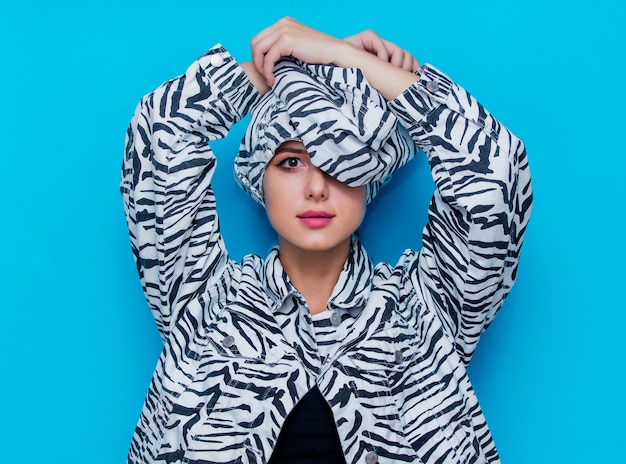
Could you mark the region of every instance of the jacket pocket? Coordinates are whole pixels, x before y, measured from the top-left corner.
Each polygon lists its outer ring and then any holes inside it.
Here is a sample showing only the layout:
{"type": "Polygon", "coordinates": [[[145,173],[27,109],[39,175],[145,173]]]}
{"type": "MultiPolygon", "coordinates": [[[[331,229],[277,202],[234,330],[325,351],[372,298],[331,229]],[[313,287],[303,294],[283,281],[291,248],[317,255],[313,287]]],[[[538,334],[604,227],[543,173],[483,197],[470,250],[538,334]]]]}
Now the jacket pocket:
{"type": "Polygon", "coordinates": [[[278,325],[270,325],[259,320],[248,317],[235,311],[226,310],[219,311],[215,320],[208,328],[206,333],[207,345],[202,357],[223,357],[233,361],[269,364],[276,364],[284,357],[293,351],[290,346],[284,339],[278,325]]]}
{"type": "Polygon", "coordinates": [[[397,387],[402,378],[414,361],[419,344],[419,339],[416,330],[412,327],[398,314],[394,312],[392,316],[366,339],[360,340],[346,352],[342,363],[345,368],[349,369],[352,376],[362,379],[369,389],[375,386],[381,390],[387,390],[390,394],[394,394],[397,387]]]}

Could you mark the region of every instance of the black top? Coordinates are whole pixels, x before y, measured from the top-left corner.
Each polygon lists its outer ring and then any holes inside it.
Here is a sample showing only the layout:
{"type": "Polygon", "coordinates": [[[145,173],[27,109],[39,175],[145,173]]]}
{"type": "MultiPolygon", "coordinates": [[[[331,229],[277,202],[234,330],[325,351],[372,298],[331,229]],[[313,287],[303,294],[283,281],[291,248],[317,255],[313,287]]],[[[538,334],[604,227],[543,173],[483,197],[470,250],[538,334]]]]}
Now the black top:
{"type": "Polygon", "coordinates": [[[288,416],[279,436],[272,455],[268,464],[281,464],[285,463],[294,464],[346,464],[333,417],[330,407],[316,386],[305,395],[288,416]]]}

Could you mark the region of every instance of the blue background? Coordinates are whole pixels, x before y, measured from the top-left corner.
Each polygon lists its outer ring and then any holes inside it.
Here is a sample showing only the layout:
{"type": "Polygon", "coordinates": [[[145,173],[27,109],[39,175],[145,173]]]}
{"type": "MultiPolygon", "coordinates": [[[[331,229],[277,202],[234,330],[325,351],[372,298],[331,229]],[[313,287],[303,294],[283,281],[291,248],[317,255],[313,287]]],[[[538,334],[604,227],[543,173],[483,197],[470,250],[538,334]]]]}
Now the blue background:
{"type": "MultiPolygon", "coordinates": [[[[241,61],[249,59],[249,38],[285,14],[333,35],[344,36],[369,28],[412,51],[420,61],[433,63],[470,91],[526,142],[534,177],[535,207],[523,253],[518,283],[482,342],[469,370],[504,463],[557,463],[626,462],[623,440],[626,405],[624,383],[626,350],[623,288],[625,255],[624,156],[624,8],[614,1],[388,1],[377,5],[349,0],[326,2],[274,1],[266,4],[239,2],[130,0],[103,2],[11,2],[1,13],[0,190],[2,260],[0,267],[0,463],[123,463],[161,345],[142,294],[130,252],[118,186],[125,128],[140,97],[165,80],[176,75],[214,43],[221,42],[241,61]]],[[[402,170],[371,206],[362,236],[374,260],[395,260],[404,247],[418,247],[432,181],[422,158],[402,170]]],[[[262,213],[233,182],[231,162],[244,127],[238,124],[232,137],[215,146],[220,162],[216,185],[225,238],[232,255],[239,258],[246,252],[265,253],[273,240],[262,213]]]]}

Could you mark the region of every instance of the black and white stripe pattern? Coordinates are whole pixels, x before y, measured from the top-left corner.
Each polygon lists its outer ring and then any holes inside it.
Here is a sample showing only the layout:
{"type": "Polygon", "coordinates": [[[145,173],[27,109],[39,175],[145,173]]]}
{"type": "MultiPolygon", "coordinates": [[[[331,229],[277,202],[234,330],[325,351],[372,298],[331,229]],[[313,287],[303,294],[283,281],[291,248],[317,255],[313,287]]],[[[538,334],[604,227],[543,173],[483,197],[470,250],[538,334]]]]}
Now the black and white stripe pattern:
{"type": "Polygon", "coordinates": [[[298,140],[304,144],[314,164],[335,178],[351,186],[367,185],[366,197],[368,202],[372,200],[381,187],[389,180],[391,173],[411,159],[417,151],[415,143],[388,107],[383,97],[371,87],[359,69],[346,69],[328,65],[310,65],[294,59],[284,58],[275,67],[275,83],[271,89],[252,110],[250,123],[243,138],[239,154],[235,160],[235,175],[240,184],[254,199],[263,204],[262,179],[267,164],[280,144],[288,140],[298,140]]]}
{"type": "MultiPolygon", "coordinates": [[[[395,265],[372,265],[356,239],[329,303],[329,320],[339,317],[335,344],[331,332],[324,332],[321,357],[311,318],[301,294],[290,284],[274,249],[266,259],[247,255],[240,264],[229,260],[218,226],[211,180],[216,162],[208,142],[225,136],[230,126],[249,111],[260,98],[242,71],[224,49],[216,46],[192,65],[183,76],[167,82],[142,100],[129,126],[121,185],[132,245],[146,297],[165,343],[130,448],[128,463],[267,463],[287,414],[315,384],[331,406],[347,463],[379,462],[470,463],[499,462],[497,452],[465,370],[482,332],[488,326],[513,284],[532,199],[528,163],[523,144],[487,112],[475,99],[431,66],[421,69],[421,80],[388,106],[428,157],[437,188],[432,201],[421,251],[406,250],[395,265]]],[[[326,160],[346,178],[367,180],[370,172],[333,154],[326,160]]]]}

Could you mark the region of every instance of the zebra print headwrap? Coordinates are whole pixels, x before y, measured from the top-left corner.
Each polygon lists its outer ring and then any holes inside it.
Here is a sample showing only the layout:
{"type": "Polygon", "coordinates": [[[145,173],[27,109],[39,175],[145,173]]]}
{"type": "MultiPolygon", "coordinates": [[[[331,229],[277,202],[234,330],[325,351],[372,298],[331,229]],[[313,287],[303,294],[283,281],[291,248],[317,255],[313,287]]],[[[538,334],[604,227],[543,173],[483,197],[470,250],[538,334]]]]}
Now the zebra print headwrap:
{"type": "Polygon", "coordinates": [[[416,153],[416,145],[388,108],[386,100],[368,83],[360,70],[355,68],[342,68],[331,65],[310,65],[291,58],[285,58],[278,62],[275,68],[276,81],[271,91],[265,94],[252,110],[250,122],[241,144],[240,151],[235,160],[235,175],[240,185],[257,201],[263,205],[262,180],[266,165],[270,161],[279,145],[286,141],[293,140],[301,141],[305,146],[314,164],[332,177],[351,186],[367,185],[367,203],[372,200],[380,188],[390,177],[392,172],[411,158],[416,153]]]}

